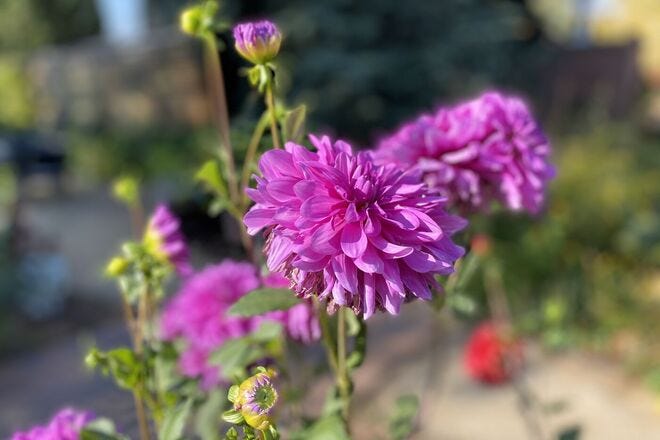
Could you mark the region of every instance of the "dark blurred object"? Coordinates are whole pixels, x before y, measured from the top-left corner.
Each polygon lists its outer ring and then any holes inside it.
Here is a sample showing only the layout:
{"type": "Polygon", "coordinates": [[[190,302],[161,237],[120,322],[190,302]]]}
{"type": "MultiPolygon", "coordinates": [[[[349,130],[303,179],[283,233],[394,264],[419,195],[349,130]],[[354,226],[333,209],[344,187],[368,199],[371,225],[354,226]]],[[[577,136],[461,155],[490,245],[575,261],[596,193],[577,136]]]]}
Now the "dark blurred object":
{"type": "Polygon", "coordinates": [[[0,5],[0,50],[20,52],[32,50],[46,43],[62,44],[71,42],[83,37],[97,34],[99,30],[99,23],[93,0],[1,0],[0,5]]]}
{"type": "Polygon", "coordinates": [[[550,85],[543,91],[546,98],[542,101],[548,104],[544,108],[548,119],[553,122],[559,122],[570,113],[596,103],[602,108],[604,114],[610,117],[621,118],[628,115],[642,90],[642,81],[637,62],[638,52],[638,42],[632,41],[627,44],[616,46],[564,47],[558,48],[553,62],[547,70],[545,83],[550,85]]]}
{"type": "Polygon", "coordinates": [[[340,134],[364,142],[368,140],[374,128],[388,128],[425,109],[429,109],[442,100],[452,100],[491,85],[521,88],[533,81],[532,70],[544,53],[538,26],[522,1],[460,0],[442,1],[410,0],[403,4],[398,0],[365,0],[361,1],[329,0],[325,2],[261,0],[241,3],[240,16],[245,19],[257,16],[273,16],[286,33],[281,60],[293,74],[293,78],[282,78],[282,85],[290,86],[293,99],[308,102],[312,108],[311,115],[317,127],[336,130],[340,134]]]}
{"type": "Polygon", "coordinates": [[[0,162],[10,163],[16,171],[19,179],[27,177],[34,174],[47,174],[59,178],[63,170],[64,162],[64,154],[63,149],[60,143],[53,139],[33,132],[21,132],[23,133],[4,134],[0,134],[0,162]]]}

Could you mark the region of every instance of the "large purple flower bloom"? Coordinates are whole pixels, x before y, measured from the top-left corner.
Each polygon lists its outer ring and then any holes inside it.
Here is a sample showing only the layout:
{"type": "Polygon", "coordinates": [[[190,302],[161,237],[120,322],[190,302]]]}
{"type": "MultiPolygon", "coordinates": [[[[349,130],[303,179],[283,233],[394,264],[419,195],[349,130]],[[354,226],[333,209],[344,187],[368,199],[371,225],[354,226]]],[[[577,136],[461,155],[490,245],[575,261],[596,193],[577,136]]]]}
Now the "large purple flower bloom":
{"type": "Polygon", "coordinates": [[[166,205],[160,204],[156,208],[149,221],[146,229],[144,241],[146,245],[154,255],[172,265],[179,274],[183,276],[189,275],[192,271],[187,244],[180,228],[180,221],[169,209],[166,205]]]}
{"type": "Polygon", "coordinates": [[[236,25],[233,29],[233,34],[235,41],[235,48],[240,55],[249,61],[255,64],[264,64],[272,60],[276,56],[279,51],[282,37],[280,32],[276,25],[270,21],[266,20],[249,22],[236,25]]]}
{"type": "Polygon", "coordinates": [[[36,426],[27,431],[14,433],[11,439],[14,440],[78,440],[80,437],[80,433],[85,425],[96,419],[92,412],[84,411],[80,411],[69,408],[65,408],[56,413],[55,415],[47,425],[41,426],[36,426]]]}
{"type": "Polygon", "coordinates": [[[431,195],[416,171],[404,172],[394,165],[375,166],[368,152],[353,153],[350,145],[342,141],[333,142],[327,137],[318,138],[311,136],[311,140],[318,152],[311,152],[299,145],[289,142],[284,150],[270,150],[262,156],[259,166],[263,177],[257,177],[257,189],[248,189],[248,194],[256,203],[243,219],[251,235],[266,227],[267,241],[265,248],[269,270],[283,272],[292,282],[297,293],[304,297],[315,295],[328,300],[330,307],[347,306],[368,319],[377,309],[397,314],[403,301],[412,298],[431,299],[433,289],[440,287],[434,278],[435,274],[446,275],[453,272],[453,264],[463,253],[463,249],[452,242],[451,235],[465,226],[465,219],[447,214],[444,197],[431,195]]]}
{"type": "Polygon", "coordinates": [[[236,301],[249,292],[263,285],[274,287],[283,287],[280,279],[269,277],[262,281],[253,265],[226,260],[219,264],[210,266],[187,280],[177,294],[166,306],[161,321],[161,337],[166,340],[182,339],[186,345],[179,361],[179,369],[182,374],[191,377],[200,377],[203,389],[209,389],[222,382],[219,369],[208,362],[210,354],[219,348],[228,340],[245,336],[258,328],[264,320],[281,322],[291,338],[308,344],[320,337],[319,325],[310,304],[298,304],[288,311],[274,312],[261,316],[247,318],[228,316],[227,311],[236,301]],[[307,320],[302,322],[301,315],[307,316],[307,320]]]}
{"type": "Polygon", "coordinates": [[[535,214],[542,208],[546,184],[554,175],[554,168],[548,162],[551,148],[541,129],[522,100],[495,92],[488,92],[474,99],[450,108],[442,108],[432,115],[426,114],[403,126],[395,133],[380,142],[374,157],[378,163],[394,163],[406,169],[413,167],[422,171],[426,181],[430,186],[449,198],[454,205],[469,211],[488,209],[491,201],[496,199],[509,209],[516,211],[524,210],[535,214]]]}

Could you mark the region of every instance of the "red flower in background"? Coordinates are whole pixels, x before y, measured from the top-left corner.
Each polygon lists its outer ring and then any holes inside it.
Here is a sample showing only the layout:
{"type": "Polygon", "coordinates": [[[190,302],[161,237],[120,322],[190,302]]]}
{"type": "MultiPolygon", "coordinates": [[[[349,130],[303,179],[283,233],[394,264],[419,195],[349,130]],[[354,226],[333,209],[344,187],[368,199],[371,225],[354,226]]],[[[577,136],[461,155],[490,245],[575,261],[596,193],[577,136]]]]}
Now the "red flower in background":
{"type": "Polygon", "coordinates": [[[521,369],[523,362],[523,350],[522,343],[512,336],[504,334],[493,322],[488,321],[479,325],[473,332],[467,344],[464,355],[464,365],[469,375],[480,382],[491,384],[497,384],[506,382],[521,369]]]}

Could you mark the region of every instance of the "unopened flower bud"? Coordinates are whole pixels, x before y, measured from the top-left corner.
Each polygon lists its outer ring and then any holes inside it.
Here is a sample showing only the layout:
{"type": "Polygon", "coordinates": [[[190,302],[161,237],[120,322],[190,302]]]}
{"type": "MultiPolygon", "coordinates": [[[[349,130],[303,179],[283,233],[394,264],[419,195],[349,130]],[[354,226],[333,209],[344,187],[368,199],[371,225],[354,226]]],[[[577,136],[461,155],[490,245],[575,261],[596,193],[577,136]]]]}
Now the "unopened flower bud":
{"type": "Polygon", "coordinates": [[[274,374],[272,371],[264,371],[258,373],[242,382],[238,388],[238,394],[234,403],[234,409],[242,415],[246,423],[254,428],[262,431],[267,429],[272,425],[271,413],[278,399],[278,394],[272,382],[274,374]]]}
{"type": "Polygon", "coordinates": [[[183,11],[180,16],[180,29],[186,34],[195,36],[199,33],[201,26],[202,20],[201,14],[201,10],[197,7],[192,7],[183,11]]]}
{"type": "Polygon", "coordinates": [[[282,37],[280,32],[276,25],[267,19],[262,21],[245,23],[236,25],[233,30],[235,42],[235,48],[242,57],[256,65],[268,63],[273,60],[278,53],[280,48],[282,37]]]}
{"type": "Polygon", "coordinates": [[[129,264],[127,260],[121,257],[113,257],[110,261],[106,267],[105,272],[106,276],[111,277],[117,277],[123,274],[127,269],[129,264]]]}

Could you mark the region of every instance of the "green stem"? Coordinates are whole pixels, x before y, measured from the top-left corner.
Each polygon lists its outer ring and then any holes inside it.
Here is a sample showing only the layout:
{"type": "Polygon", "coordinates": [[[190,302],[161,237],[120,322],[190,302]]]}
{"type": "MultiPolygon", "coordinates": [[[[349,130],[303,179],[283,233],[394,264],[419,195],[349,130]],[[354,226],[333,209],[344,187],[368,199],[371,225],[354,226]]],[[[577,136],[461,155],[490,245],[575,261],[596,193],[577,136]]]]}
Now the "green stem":
{"type": "Polygon", "coordinates": [[[207,53],[207,73],[214,99],[217,120],[222,147],[227,160],[227,176],[230,198],[235,204],[237,197],[237,184],[233,154],[233,151],[230,138],[230,131],[229,116],[224,84],[224,77],[215,35],[211,33],[205,38],[207,53]]]}
{"type": "Polygon", "coordinates": [[[332,336],[332,332],[331,331],[327,313],[320,301],[316,300],[315,301],[317,312],[321,329],[323,345],[330,365],[335,375],[337,374],[337,369],[336,346],[332,336]]]}
{"type": "Polygon", "coordinates": [[[271,74],[269,74],[269,78],[266,87],[265,99],[268,110],[270,115],[270,119],[271,133],[273,141],[274,148],[277,149],[281,148],[281,144],[277,120],[275,103],[274,94],[274,90],[273,79],[271,74]]]}
{"type": "Polygon", "coordinates": [[[242,206],[244,211],[247,207],[249,200],[245,191],[249,184],[249,182],[253,164],[254,163],[258,147],[268,123],[269,117],[268,113],[265,113],[259,120],[256,126],[249,143],[248,146],[242,172],[240,187],[242,194],[242,206]]]}
{"type": "Polygon", "coordinates": [[[349,417],[349,411],[351,395],[351,383],[347,366],[346,357],[346,311],[343,307],[338,310],[337,333],[337,384],[342,402],[342,417],[348,429],[349,417]]]}

